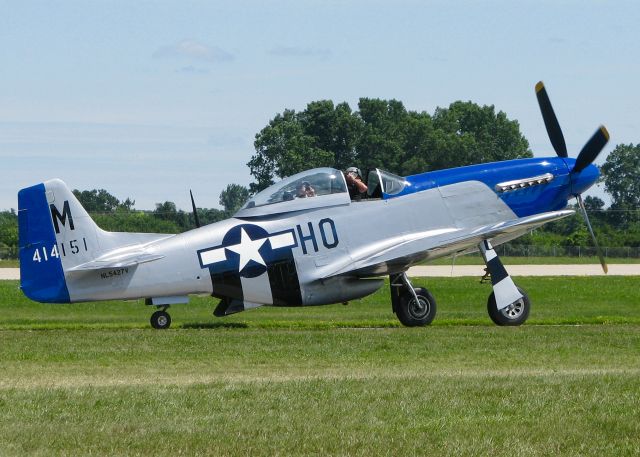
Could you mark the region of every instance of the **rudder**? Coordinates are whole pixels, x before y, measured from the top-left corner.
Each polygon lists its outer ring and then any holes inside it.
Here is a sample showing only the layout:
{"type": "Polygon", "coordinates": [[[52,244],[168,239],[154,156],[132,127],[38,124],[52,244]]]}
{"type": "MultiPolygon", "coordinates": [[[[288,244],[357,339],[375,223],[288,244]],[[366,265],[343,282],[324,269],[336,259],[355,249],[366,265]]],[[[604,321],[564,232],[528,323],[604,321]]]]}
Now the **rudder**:
{"type": "Polygon", "coordinates": [[[100,230],[72,193],[62,181],[55,179],[24,189],[18,192],[19,246],[21,289],[30,299],[41,302],[56,303],[68,303],[70,299],[64,272],[70,268],[93,259],[99,250],[98,237],[100,230]]]}

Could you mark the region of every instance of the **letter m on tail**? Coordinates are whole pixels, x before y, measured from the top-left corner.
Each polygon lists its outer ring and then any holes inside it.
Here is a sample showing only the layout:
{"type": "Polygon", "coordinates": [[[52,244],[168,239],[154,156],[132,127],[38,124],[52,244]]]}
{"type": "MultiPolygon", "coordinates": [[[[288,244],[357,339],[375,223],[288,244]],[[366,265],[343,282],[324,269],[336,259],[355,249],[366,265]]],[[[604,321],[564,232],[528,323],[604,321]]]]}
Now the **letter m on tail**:
{"type": "Polygon", "coordinates": [[[63,204],[63,210],[61,215],[57,208],[52,202],[50,205],[51,214],[56,234],[60,233],[59,221],[63,226],[66,226],[67,217],[69,221],[69,229],[74,231],[74,224],[72,215],[70,210],[69,201],[65,200],[63,204]]]}

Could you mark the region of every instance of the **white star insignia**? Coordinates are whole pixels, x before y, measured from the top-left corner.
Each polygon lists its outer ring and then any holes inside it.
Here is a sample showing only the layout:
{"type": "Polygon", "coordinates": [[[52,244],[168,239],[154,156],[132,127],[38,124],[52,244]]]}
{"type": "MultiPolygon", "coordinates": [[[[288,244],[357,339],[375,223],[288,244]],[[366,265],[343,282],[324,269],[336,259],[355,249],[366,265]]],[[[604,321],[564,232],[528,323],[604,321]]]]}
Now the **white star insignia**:
{"type": "Polygon", "coordinates": [[[241,230],[241,237],[240,244],[226,247],[227,249],[240,255],[238,271],[241,272],[250,261],[253,261],[266,267],[264,260],[259,252],[259,250],[263,244],[267,241],[267,238],[252,240],[243,228],[241,230]]]}

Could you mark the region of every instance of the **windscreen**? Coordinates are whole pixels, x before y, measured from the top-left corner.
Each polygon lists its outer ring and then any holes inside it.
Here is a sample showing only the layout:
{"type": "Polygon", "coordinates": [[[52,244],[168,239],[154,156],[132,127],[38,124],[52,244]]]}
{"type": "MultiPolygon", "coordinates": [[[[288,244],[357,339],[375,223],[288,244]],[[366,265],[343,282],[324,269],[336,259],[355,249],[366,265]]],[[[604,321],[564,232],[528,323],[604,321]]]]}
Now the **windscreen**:
{"type": "Polygon", "coordinates": [[[330,168],[320,168],[310,170],[288,177],[260,192],[247,202],[243,209],[251,208],[304,198],[312,198],[339,193],[346,193],[347,191],[345,180],[341,171],[330,168]]]}

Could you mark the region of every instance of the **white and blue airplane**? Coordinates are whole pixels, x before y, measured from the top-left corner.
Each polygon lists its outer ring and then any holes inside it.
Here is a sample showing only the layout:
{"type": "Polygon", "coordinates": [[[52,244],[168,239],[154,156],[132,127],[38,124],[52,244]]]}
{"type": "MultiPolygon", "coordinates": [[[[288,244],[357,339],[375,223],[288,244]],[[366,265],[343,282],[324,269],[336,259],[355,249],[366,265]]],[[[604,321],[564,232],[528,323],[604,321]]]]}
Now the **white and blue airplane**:
{"type": "Polygon", "coordinates": [[[232,218],[176,235],[108,232],[99,228],[62,181],[55,179],[19,191],[19,249],[22,292],[32,300],[48,303],[144,299],[147,304],[158,308],[150,318],[153,328],[168,328],[172,320],[166,310],[170,305],[189,302],[189,294],[208,294],[221,300],[213,313],[221,316],[265,305],[280,306],[308,306],[346,302],[372,294],[383,285],[385,276],[389,276],[392,309],[404,326],[429,325],[436,314],[436,302],[428,289],[412,287],[406,272],[412,265],[440,257],[481,251],[494,287],[487,304],[488,314],[497,325],[521,325],[529,316],[530,302],[525,292],[514,284],[493,248],[537,227],[575,213],[567,207],[569,199],[576,198],[593,235],[580,195],[597,181],[600,172],[592,163],[610,138],[605,128],[601,126],[574,159],[568,157],[566,145],[543,83],[539,82],[536,91],[545,124],[557,157],[522,159],[468,166],[402,177],[377,169],[369,171],[367,199],[351,200],[344,173],[333,168],[318,168],[291,176],[254,195],[232,218]],[[314,190],[303,199],[295,191],[303,186],[314,190]]]}

